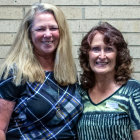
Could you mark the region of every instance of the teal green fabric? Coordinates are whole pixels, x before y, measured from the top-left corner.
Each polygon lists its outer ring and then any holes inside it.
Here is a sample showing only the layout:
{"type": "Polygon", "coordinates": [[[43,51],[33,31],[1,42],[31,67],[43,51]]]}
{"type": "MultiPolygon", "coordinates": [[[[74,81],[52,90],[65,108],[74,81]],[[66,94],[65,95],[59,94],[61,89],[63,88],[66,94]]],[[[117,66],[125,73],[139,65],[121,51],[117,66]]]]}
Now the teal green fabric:
{"type": "Polygon", "coordinates": [[[82,100],[84,105],[84,111],[82,116],[78,124],[78,136],[79,140],[131,140],[132,138],[132,134],[131,136],[132,131],[140,129],[140,83],[134,79],[130,79],[126,84],[121,87],[114,93],[109,97],[98,104],[94,104],[90,99],[86,91],[81,92],[82,96],[82,100]]]}

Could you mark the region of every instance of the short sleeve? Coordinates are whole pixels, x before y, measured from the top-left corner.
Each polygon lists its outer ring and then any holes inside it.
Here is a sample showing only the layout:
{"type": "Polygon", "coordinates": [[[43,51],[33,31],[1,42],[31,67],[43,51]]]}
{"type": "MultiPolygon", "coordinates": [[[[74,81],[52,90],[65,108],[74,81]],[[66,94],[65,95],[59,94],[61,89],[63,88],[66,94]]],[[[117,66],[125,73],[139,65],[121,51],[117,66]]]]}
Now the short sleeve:
{"type": "Polygon", "coordinates": [[[0,98],[1,98],[11,101],[16,101],[20,96],[21,90],[22,92],[22,87],[18,86],[17,86],[12,82],[13,78],[14,77],[10,77],[5,80],[0,80],[0,98]]]}
{"type": "Polygon", "coordinates": [[[135,85],[133,85],[133,92],[131,96],[130,95],[129,104],[129,116],[130,114],[131,127],[133,131],[136,130],[140,129],[140,83],[135,83],[135,85]]]}

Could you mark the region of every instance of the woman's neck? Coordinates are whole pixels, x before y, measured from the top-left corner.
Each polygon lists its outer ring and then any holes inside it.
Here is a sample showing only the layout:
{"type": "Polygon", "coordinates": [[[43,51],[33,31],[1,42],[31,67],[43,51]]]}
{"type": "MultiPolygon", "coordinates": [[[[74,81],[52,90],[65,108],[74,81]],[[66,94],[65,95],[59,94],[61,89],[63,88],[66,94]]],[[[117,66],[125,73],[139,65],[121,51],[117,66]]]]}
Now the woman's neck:
{"type": "Polygon", "coordinates": [[[37,58],[40,63],[42,67],[45,71],[53,71],[54,69],[54,57],[50,56],[44,57],[38,56],[37,58]]]}
{"type": "Polygon", "coordinates": [[[114,85],[116,85],[116,82],[114,77],[115,73],[110,73],[106,74],[101,75],[103,74],[101,74],[95,75],[95,84],[94,88],[95,86],[100,88],[101,89],[110,88],[114,85]]]}
{"type": "Polygon", "coordinates": [[[113,76],[108,76],[110,75],[106,76],[101,75],[103,76],[96,76],[95,85],[91,88],[90,88],[88,92],[91,99],[94,103],[98,103],[102,101],[112,95],[115,91],[121,87],[121,85],[118,85],[115,80],[113,76]]]}

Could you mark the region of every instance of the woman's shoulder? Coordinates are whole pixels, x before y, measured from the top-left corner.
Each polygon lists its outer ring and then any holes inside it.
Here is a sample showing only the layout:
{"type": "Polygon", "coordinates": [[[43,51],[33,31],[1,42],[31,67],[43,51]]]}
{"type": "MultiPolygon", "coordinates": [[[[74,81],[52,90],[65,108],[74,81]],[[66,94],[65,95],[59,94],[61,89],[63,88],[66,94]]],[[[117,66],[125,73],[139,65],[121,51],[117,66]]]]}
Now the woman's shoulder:
{"type": "Polygon", "coordinates": [[[10,76],[6,78],[6,79],[2,77],[1,76],[0,83],[0,87],[14,82],[12,82],[14,78],[13,76],[10,76]]]}
{"type": "Polygon", "coordinates": [[[140,82],[138,80],[134,79],[129,79],[126,84],[124,84],[120,90],[121,93],[122,91],[125,95],[129,96],[133,96],[140,93],[140,82]]]}
{"type": "Polygon", "coordinates": [[[4,79],[0,79],[0,97],[4,99],[11,100],[12,101],[19,97],[19,93],[20,93],[25,89],[25,85],[18,85],[17,87],[13,81],[14,77],[12,76],[7,77],[9,78],[4,79]]]}
{"type": "Polygon", "coordinates": [[[83,88],[81,84],[77,83],[76,85],[78,90],[80,94],[81,95],[85,95],[86,91],[87,93],[86,89],[83,88]]]}
{"type": "Polygon", "coordinates": [[[126,84],[126,86],[134,88],[140,88],[140,81],[139,81],[135,79],[129,79],[126,84]]]}

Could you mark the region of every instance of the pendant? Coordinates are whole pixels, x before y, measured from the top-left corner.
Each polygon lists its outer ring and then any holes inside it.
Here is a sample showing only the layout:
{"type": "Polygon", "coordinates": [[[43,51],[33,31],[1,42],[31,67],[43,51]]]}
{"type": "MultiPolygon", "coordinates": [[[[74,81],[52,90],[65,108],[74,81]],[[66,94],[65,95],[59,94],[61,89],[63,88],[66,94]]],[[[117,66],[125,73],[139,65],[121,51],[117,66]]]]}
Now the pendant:
{"type": "Polygon", "coordinates": [[[59,106],[56,106],[56,115],[58,118],[62,118],[63,117],[62,112],[59,106]]]}

